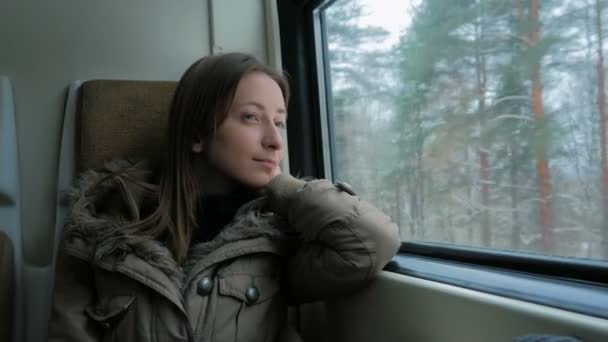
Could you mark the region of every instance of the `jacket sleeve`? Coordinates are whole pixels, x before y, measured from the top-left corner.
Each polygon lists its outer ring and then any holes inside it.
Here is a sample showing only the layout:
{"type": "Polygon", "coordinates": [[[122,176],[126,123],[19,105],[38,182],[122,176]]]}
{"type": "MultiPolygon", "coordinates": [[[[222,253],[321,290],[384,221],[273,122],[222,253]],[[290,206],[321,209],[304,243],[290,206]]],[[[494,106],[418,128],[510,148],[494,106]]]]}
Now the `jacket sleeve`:
{"type": "Polygon", "coordinates": [[[85,308],[94,303],[95,299],[95,294],[92,270],[87,262],[60,251],[57,259],[55,277],[55,281],[52,298],[51,313],[49,324],[49,341],[60,341],[64,342],[77,341],[85,342],[100,341],[101,339],[99,328],[93,325],[91,320],[85,315],[85,308]]]}
{"type": "Polygon", "coordinates": [[[306,182],[285,174],[280,174],[266,187],[270,209],[287,220],[289,227],[299,235],[300,242],[287,264],[285,273],[291,304],[320,300],[332,296],[351,293],[367,285],[382,269],[398,251],[400,240],[398,228],[389,218],[373,206],[357,197],[344,191],[325,180],[306,182]]]}

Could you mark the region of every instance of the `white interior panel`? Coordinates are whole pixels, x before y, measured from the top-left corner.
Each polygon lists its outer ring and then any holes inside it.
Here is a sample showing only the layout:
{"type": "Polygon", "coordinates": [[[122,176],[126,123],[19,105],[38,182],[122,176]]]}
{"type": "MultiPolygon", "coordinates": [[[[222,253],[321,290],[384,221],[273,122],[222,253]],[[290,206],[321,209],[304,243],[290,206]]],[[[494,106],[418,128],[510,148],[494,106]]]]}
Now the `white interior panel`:
{"type": "Polygon", "coordinates": [[[608,341],[608,320],[484,293],[444,284],[389,272],[383,272],[379,278],[368,288],[357,295],[332,302],[327,304],[329,333],[331,341],[463,341],[471,342],[494,341],[512,341],[517,337],[530,334],[548,334],[574,336],[586,342],[601,342],[608,341]]]}

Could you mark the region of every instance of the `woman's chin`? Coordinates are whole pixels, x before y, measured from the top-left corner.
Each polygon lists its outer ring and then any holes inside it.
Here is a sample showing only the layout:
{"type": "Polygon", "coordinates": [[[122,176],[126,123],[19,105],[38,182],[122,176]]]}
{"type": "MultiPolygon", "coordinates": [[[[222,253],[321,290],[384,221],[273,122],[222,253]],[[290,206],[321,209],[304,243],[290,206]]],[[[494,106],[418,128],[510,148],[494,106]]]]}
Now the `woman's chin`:
{"type": "Polygon", "coordinates": [[[262,175],[256,176],[250,175],[247,177],[245,177],[240,180],[242,184],[250,188],[255,189],[260,189],[264,187],[269,184],[272,178],[271,175],[262,175]]]}

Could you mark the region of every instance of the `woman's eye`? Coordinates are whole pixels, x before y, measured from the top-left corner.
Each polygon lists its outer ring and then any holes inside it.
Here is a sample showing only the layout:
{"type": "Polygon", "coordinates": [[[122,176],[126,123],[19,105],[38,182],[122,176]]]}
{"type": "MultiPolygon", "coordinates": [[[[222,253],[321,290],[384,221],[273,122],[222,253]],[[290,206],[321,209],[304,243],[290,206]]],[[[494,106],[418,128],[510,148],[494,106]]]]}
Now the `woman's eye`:
{"type": "Polygon", "coordinates": [[[257,120],[257,116],[255,114],[251,113],[244,113],[242,116],[243,120],[251,122],[256,122],[257,120]]]}
{"type": "Polygon", "coordinates": [[[281,129],[285,129],[286,127],[286,123],[284,122],[278,121],[280,122],[275,122],[275,126],[281,129]]]}

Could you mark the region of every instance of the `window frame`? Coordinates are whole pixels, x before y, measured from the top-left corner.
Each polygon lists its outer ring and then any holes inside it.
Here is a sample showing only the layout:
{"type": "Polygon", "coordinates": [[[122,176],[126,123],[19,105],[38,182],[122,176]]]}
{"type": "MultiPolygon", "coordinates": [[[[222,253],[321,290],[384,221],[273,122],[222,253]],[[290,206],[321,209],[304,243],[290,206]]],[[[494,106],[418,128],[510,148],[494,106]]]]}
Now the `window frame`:
{"type": "MultiPolygon", "coordinates": [[[[608,314],[586,309],[593,306],[593,302],[598,299],[596,289],[608,290],[608,262],[602,261],[549,256],[524,252],[507,251],[447,244],[415,241],[417,242],[403,242],[398,254],[384,270],[402,274],[539,303],[577,312],[608,318],[608,314]],[[499,274],[507,273],[514,279],[519,279],[517,289],[497,291],[482,281],[470,280],[466,268],[499,274]],[[538,301],[539,294],[526,288],[530,281],[563,284],[563,292],[550,294],[548,298],[538,301]],[[452,270],[441,268],[447,274],[415,271],[416,266],[423,262],[452,266],[452,270]],[[588,289],[589,296],[574,303],[565,299],[568,289],[588,289]]],[[[292,174],[332,179],[336,174],[332,166],[335,156],[334,152],[333,122],[331,112],[330,90],[331,80],[325,70],[329,70],[327,55],[327,44],[321,44],[324,32],[322,10],[330,6],[336,0],[277,0],[281,37],[281,50],[284,68],[290,76],[290,81],[293,91],[290,105],[289,148],[292,174]],[[331,152],[331,159],[322,154],[331,152]],[[329,140],[329,146],[322,143],[329,140]],[[324,128],[331,132],[323,133],[324,128]]]]}
{"type": "Polygon", "coordinates": [[[321,104],[319,100],[319,91],[318,70],[316,60],[318,55],[315,40],[313,12],[324,0],[277,0],[282,62],[283,68],[287,75],[291,86],[291,92],[289,104],[289,122],[288,129],[289,135],[288,148],[290,164],[290,172],[298,177],[308,176],[318,178],[326,178],[325,167],[328,163],[324,160],[322,132],[321,104]]]}
{"type": "Polygon", "coordinates": [[[608,319],[608,288],[605,284],[569,279],[562,277],[549,276],[537,273],[522,272],[506,267],[487,266],[488,260],[483,263],[467,263],[454,260],[422,256],[418,254],[400,252],[385,268],[386,271],[442,283],[509,298],[538,304],[596,317],[608,319]]]}

